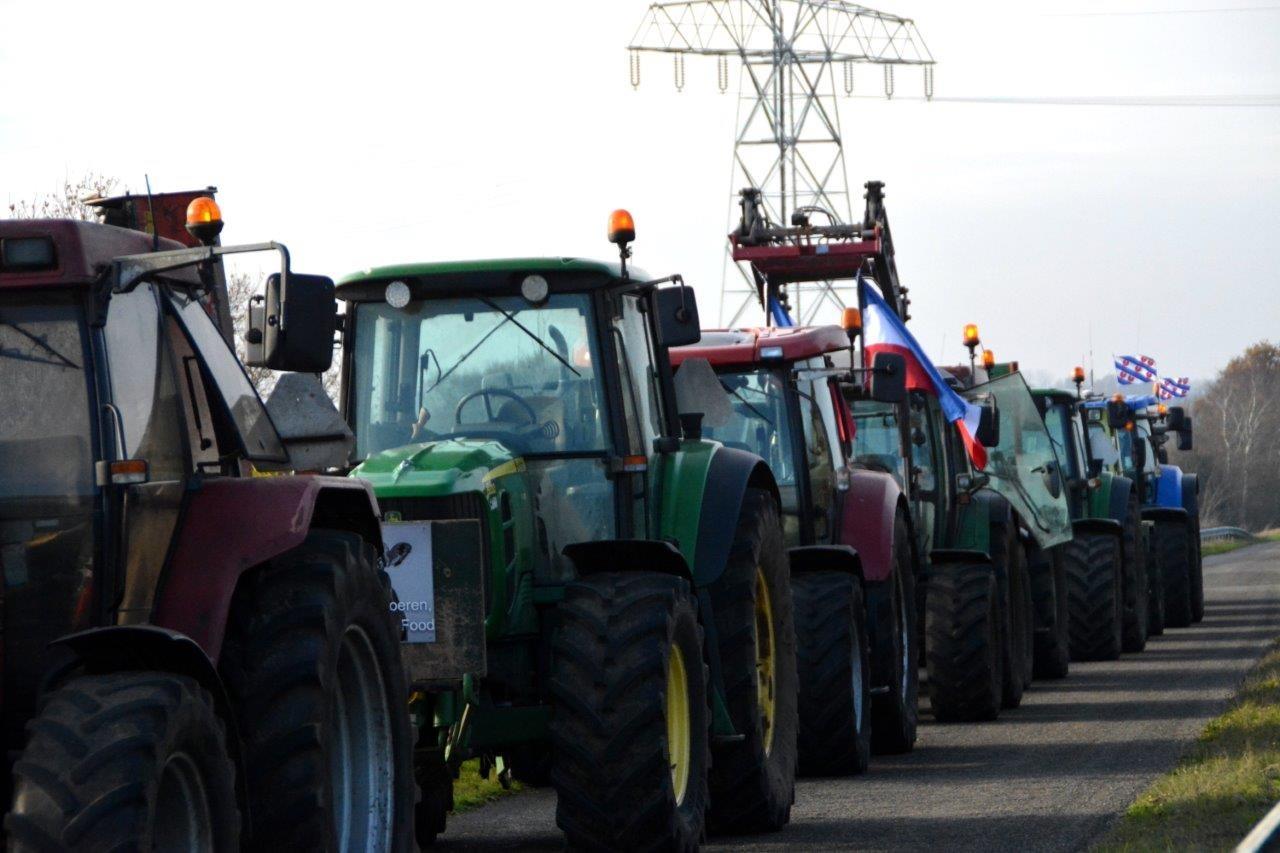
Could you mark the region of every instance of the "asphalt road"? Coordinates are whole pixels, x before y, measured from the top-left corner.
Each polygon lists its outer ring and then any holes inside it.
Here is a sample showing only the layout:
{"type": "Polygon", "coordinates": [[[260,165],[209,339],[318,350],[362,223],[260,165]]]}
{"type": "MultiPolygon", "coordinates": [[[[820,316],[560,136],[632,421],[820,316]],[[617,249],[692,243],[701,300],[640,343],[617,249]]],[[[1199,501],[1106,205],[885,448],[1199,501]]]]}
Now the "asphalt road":
{"type": "MultiPolygon", "coordinates": [[[[867,776],[848,779],[806,779],[799,782],[790,826],[768,836],[712,839],[707,848],[761,850],[805,849],[1058,851],[1086,849],[1154,778],[1170,768],[1207,721],[1222,711],[1248,669],[1280,633],[1280,545],[1260,545],[1205,560],[1207,614],[1202,624],[1153,638],[1144,652],[1107,663],[1073,664],[1067,680],[1035,683],[1021,706],[992,723],[936,725],[924,707],[917,749],[909,755],[875,759],[867,776]]],[[[443,849],[560,849],[564,843],[554,821],[554,793],[536,789],[454,818],[438,846],[443,849]]]]}

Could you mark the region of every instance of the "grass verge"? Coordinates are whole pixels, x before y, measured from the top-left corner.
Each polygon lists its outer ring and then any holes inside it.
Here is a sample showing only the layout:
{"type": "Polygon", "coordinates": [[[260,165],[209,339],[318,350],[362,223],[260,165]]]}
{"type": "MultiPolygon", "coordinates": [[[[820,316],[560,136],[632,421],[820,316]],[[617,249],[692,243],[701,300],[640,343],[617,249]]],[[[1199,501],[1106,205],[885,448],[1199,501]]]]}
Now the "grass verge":
{"type": "Polygon", "coordinates": [[[1094,849],[1103,853],[1157,850],[1231,850],[1280,798],[1280,643],[1249,673],[1229,710],[1208,724],[1187,756],[1177,766],[1138,797],[1106,839],[1094,849]]]}
{"type": "Polygon", "coordinates": [[[498,799],[518,792],[521,788],[520,783],[513,781],[509,789],[504,789],[498,781],[496,771],[492,772],[488,780],[479,774],[479,759],[474,759],[465,762],[461,765],[459,778],[454,781],[454,814],[468,811],[498,799]]]}
{"type": "Polygon", "coordinates": [[[1280,531],[1268,530],[1259,535],[1255,540],[1231,540],[1207,544],[1202,546],[1202,556],[1210,556],[1231,552],[1263,542],[1280,540],[1280,531]]]}

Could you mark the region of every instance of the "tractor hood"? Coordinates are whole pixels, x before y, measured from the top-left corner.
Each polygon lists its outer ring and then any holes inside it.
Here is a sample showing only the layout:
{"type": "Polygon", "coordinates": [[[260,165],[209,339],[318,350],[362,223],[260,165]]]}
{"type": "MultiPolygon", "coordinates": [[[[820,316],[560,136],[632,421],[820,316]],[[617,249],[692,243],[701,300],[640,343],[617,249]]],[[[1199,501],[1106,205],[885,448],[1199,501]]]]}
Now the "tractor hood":
{"type": "Polygon", "coordinates": [[[351,475],[371,481],[379,498],[443,496],[468,492],[482,492],[490,482],[498,477],[523,469],[523,461],[498,441],[475,439],[449,439],[409,445],[385,451],[372,456],[353,470],[351,475]]]}

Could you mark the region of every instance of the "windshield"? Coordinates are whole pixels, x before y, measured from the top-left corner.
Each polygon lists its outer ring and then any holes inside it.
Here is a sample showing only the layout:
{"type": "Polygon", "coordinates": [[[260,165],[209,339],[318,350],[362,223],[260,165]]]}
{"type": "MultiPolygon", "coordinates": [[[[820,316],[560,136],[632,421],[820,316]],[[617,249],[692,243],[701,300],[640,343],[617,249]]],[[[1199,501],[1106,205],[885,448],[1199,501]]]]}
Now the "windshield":
{"type": "Polygon", "coordinates": [[[763,458],[772,470],[779,486],[794,486],[795,470],[791,453],[791,426],[787,414],[784,379],[769,370],[755,370],[738,374],[725,374],[721,376],[722,383],[731,396],[733,416],[722,426],[704,426],[704,436],[734,448],[751,452],[763,458]]]}
{"type": "Polygon", "coordinates": [[[535,307],[519,296],[418,300],[399,310],[381,302],[357,305],[352,427],[357,437],[357,458],[405,445],[448,438],[496,439],[518,454],[604,453],[609,442],[601,416],[601,387],[597,343],[591,331],[591,304],[588,294],[554,294],[543,304],[535,307]]]}
{"type": "Polygon", "coordinates": [[[0,308],[0,360],[3,364],[3,379],[0,383],[0,500],[49,498],[66,501],[87,498],[93,494],[90,415],[84,367],[83,329],[78,308],[69,299],[57,302],[10,296],[0,308]]]}
{"type": "Polygon", "coordinates": [[[854,452],[856,462],[868,468],[900,475],[902,457],[901,453],[902,441],[896,406],[864,399],[858,399],[852,402],[853,417],[855,421],[854,452]]]}
{"type": "MultiPolygon", "coordinates": [[[[1045,423],[1048,434],[1053,446],[1058,460],[1066,466],[1070,467],[1073,456],[1068,450],[1069,446],[1069,437],[1068,433],[1070,420],[1072,416],[1066,404],[1060,403],[1052,403],[1046,408],[1045,423]]],[[[1067,473],[1079,473],[1067,471],[1067,473]]]]}

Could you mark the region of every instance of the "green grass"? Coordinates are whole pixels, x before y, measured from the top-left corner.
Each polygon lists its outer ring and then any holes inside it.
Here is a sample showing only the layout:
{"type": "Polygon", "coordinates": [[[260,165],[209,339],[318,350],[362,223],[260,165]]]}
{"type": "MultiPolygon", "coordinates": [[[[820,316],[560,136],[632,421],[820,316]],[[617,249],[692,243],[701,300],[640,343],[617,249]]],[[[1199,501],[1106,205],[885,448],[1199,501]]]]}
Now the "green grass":
{"type": "Polygon", "coordinates": [[[454,813],[465,812],[506,796],[516,793],[521,789],[520,783],[512,781],[510,789],[504,789],[498,781],[496,771],[491,771],[489,779],[483,778],[479,773],[480,763],[478,758],[465,762],[461,765],[459,778],[454,781],[454,813]]]}
{"type": "Polygon", "coordinates": [[[1189,753],[1174,770],[1159,779],[1131,805],[1109,836],[1095,850],[1102,851],[1230,850],[1280,798],[1280,647],[1275,647],[1248,676],[1229,710],[1208,724],[1189,753]]]}
{"type": "Polygon", "coordinates": [[[1265,531],[1253,540],[1230,540],[1212,543],[1202,546],[1202,555],[1209,556],[1226,553],[1266,541],[1280,541],[1280,531],[1269,530],[1265,531]]]}

